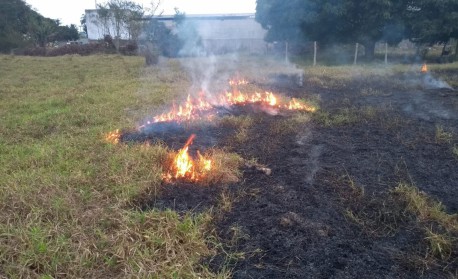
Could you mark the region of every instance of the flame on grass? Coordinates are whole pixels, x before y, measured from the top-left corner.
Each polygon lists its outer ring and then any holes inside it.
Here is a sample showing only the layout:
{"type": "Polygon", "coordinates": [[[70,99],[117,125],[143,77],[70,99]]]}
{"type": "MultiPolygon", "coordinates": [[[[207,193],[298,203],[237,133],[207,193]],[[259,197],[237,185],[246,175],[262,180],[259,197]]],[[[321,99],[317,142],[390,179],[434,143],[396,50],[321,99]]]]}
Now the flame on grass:
{"type": "Polygon", "coordinates": [[[234,78],[229,80],[229,84],[230,86],[245,85],[249,83],[248,80],[247,80],[243,78],[239,79],[240,78],[234,78]]]}
{"type": "Polygon", "coordinates": [[[167,173],[165,173],[163,177],[165,181],[169,182],[175,180],[182,180],[186,181],[193,182],[201,181],[206,175],[206,174],[212,170],[212,160],[205,157],[201,155],[201,153],[197,150],[197,159],[195,160],[188,154],[189,148],[196,135],[192,134],[189,138],[183,148],[180,149],[176,155],[175,155],[167,173]]]}
{"type": "Polygon", "coordinates": [[[120,140],[121,133],[119,129],[116,129],[116,130],[109,132],[105,135],[105,140],[110,143],[114,144],[118,144],[120,140]]]}
{"type": "MultiPolygon", "coordinates": [[[[175,121],[180,122],[198,119],[202,118],[202,115],[211,110],[213,107],[209,102],[204,99],[203,93],[200,93],[200,96],[197,98],[192,98],[189,94],[185,103],[176,107],[175,103],[169,112],[164,113],[153,117],[152,119],[147,121],[144,125],[139,126],[139,129],[143,128],[147,125],[160,122],[166,122],[175,121]]],[[[210,118],[212,116],[207,114],[210,118]]]]}
{"type": "Polygon", "coordinates": [[[426,63],[424,63],[421,68],[421,73],[427,73],[428,69],[426,63]]]}
{"type": "MultiPolygon", "coordinates": [[[[162,122],[185,122],[195,120],[211,120],[216,113],[216,107],[226,107],[236,105],[240,105],[257,104],[264,108],[276,110],[304,111],[309,112],[315,112],[317,108],[302,101],[294,98],[290,99],[285,97],[277,96],[271,92],[267,92],[261,93],[257,92],[251,93],[243,93],[238,90],[235,85],[248,84],[248,80],[236,78],[229,81],[233,88],[233,92],[225,92],[215,97],[206,96],[203,92],[200,92],[198,97],[192,97],[189,95],[184,103],[177,106],[174,104],[169,111],[153,117],[141,125],[136,128],[140,131],[149,125],[162,122]]],[[[105,140],[110,143],[115,144],[119,143],[121,134],[119,129],[106,134],[105,140]]]]}
{"type": "Polygon", "coordinates": [[[178,106],[173,105],[171,111],[155,116],[144,124],[138,127],[138,130],[154,123],[163,122],[182,122],[203,119],[211,119],[215,113],[214,111],[215,107],[224,107],[236,105],[258,104],[262,106],[277,109],[313,112],[317,109],[316,108],[302,101],[293,98],[288,101],[283,100],[287,98],[281,98],[275,95],[271,92],[257,93],[243,93],[235,89],[233,92],[226,92],[221,94],[217,97],[210,98],[206,98],[202,92],[198,98],[193,98],[189,95],[184,103],[178,106]]]}

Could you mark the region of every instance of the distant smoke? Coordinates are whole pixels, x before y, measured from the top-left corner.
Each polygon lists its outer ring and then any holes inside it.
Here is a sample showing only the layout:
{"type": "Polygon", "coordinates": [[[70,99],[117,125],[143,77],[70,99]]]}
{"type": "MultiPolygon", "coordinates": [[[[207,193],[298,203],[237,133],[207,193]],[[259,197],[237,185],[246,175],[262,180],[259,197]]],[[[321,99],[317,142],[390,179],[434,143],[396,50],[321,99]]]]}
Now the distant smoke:
{"type": "Polygon", "coordinates": [[[423,86],[424,88],[429,89],[448,89],[453,90],[453,88],[446,82],[440,79],[436,78],[435,78],[429,73],[425,73],[422,80],[423,86]]]}

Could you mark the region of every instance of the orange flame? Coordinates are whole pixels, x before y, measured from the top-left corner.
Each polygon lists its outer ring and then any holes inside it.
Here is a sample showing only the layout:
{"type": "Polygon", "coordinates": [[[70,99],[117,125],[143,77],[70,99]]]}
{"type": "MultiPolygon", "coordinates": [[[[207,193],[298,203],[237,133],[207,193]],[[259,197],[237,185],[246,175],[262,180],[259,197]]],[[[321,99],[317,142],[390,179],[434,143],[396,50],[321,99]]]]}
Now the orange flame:
{"type": "Polygon", "coordinates": [[[110,132],[105,135],[105,140],[110,143],[114,144],[118,144],[120,139],[121,134],[119,129],[117,129],[115,130],[110,132]]]}
{"type": "MultiPolygon", "coordinates": [[[[203,99],[203,94],[198,99],[193,99],[189,94],[186,101],[183,105],[179,105],[177,109],[174,104],[170,112],[161,114],[157,116],[153,117],[153,119],[146,122],[146,125],[159,122],[176,121],[186,121],[195,119],[199,118],[200,112],[204,112],[209,110],[213,108],[213,107],[210,103],[203,99]]],[[[145,125],[140,126],[142,129],[145,125]]]]}
{"type": "Polygon", "coordinates": [[[427,67],[426,63],[424,63],[421,68],[421,73],[427,73],[428,70],[427,67]]]}
{"type": "Polygon", "coordinates": [[[292,99],[287,106],[288,109],[291,110],[302,110],[310,112],[315,112],[316,110],[316,108],[310,105],[303,103],[302,103],[298,101],[294,98],[292,98],[292,99]]]}
{"type": "Polygon", "coordinates": [[[197,151],[198,159],[195,161],[189,156],[188,151],[189,147],[196,136],[193,133],[187,141],[183,148],[179,150],[173,161],[172,165],[169,170],[164,176],[164,179],[167,181],[182,179],[188,181],[195,182],[201,180],[205,177],[205,174],[211,170],[212,166],[212,161],[208,159],[201,155],[199,151],[197,151]]]}
{"type": "Polygon", "coordinates": [[[245,94],[235,89],[233,92],[226,92],[215,98],[206,99],[202,92],[198,98],[193,98],[188,95],[185,103],[176,107],[174,104],[170,111],[153,117],[152,119],[147,121],[144,125],[137,127],[141,129],[148,125],[159,122],[164,122],[175,121],[180,122],[201,119],[205,116],[205,117],[209,118],[213,115],[212,110],[216,106],[241,105],[257,103],[266,106],[278,109],[293,110],[300,110],[309,112],[313,112],[317,109],[312,106],[299,101],[294,98],[287,103],[282,103],[280,99],[271,92],[245,94]]]}
{"type": "Polygon", "coordinates": [[[242,78],[243,79],[231,79],[229,80],[229,84],[230,86],[245,85],[249,83],[247,80],[242,78]]]}

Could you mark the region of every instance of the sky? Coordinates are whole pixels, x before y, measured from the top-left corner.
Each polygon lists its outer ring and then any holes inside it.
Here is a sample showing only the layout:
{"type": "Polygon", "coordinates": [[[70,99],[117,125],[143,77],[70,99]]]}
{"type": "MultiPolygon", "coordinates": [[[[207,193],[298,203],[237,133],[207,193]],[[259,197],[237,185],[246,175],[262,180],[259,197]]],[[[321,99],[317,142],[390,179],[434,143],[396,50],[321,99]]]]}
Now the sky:
{"type": "MultiPolygon", "coordinates": [[[[255,13],[256,0],[162,0],[160,7],[164,15],[170,15],[175,13],[173,8],[177,7],[182,12],[189,14],[219,14],[242,13],[255,13]]],[[[32,0],[25,0],[29,5],[42,15],[49,18],[61,20],[61,24],[66,25],[74,24],[79,26],[81,15],[84,14],[86,9],[94,9],[96,4],[102,4],[106,2],[102,0],[32,0]]],[[[151,7],[151,0],[134,0],[134,2],[141,4],[145,7],[151,7]]]]}

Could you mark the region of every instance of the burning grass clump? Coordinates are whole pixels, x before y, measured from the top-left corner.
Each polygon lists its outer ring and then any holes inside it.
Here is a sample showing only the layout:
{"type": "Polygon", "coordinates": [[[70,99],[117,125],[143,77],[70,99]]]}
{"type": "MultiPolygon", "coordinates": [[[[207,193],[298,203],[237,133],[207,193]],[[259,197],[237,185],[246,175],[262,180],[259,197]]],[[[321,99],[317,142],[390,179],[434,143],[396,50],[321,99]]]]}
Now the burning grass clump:
{"type": "Polygon", "coordinates": [[[189,154],[189,148],[195,137],[194,133],[187,141],[183,148],[176,152],[169,152],[168,157],[164,165],[164,169],[163,180],[166,182],[182,181],[199,183],[205,185],[220,183],[224,184],[237,182],[241,176],[240,168],[244,160],[239,155],[232,153],[227,153],[218,149],[212,149],[202,154],[197,150],[194,157],[189,154]]]}
{"type": "Polygon", "coordinates": [[[243,173],[240,169],[243,164],[243,159],[238,155],[234,153],[229,153],[219,149],[211,149],[202,154],[198,151],[195,159],[188,154],[186,150],[181,149],[181,150],[177,152],[173,151],[168,154],[168,158],[164,166],[164,170],[166,170],[163,176],[163,181],[171,183],[182,181],[189,182],[193,182],[204,185],[220,184],[225,184],[238,182],[243,173]]]}

